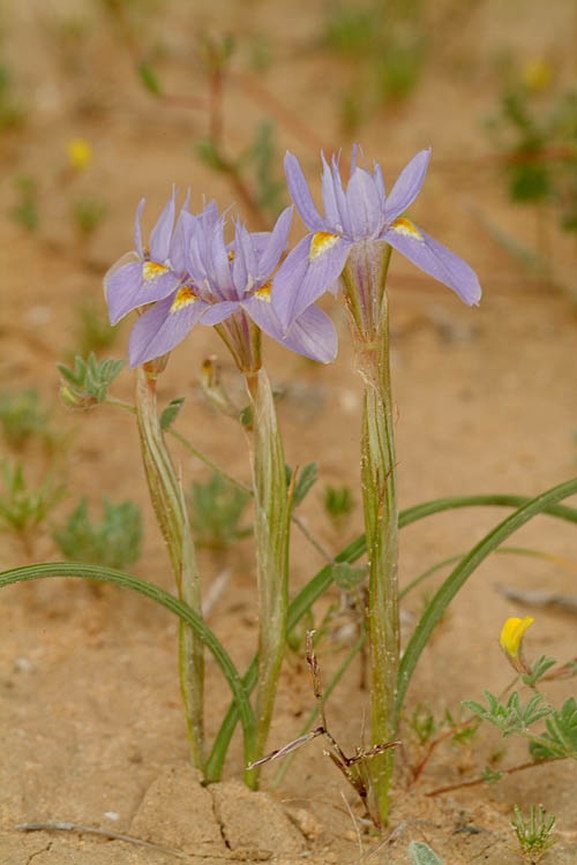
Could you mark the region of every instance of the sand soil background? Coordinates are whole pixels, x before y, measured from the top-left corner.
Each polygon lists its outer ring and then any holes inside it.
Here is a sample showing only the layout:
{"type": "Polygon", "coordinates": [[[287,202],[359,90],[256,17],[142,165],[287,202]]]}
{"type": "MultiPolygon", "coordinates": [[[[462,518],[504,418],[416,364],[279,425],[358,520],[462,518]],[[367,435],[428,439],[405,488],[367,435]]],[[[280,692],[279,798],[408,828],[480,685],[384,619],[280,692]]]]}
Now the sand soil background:
{"type": "MultiPolygon", "coordinates": [[[[387,188],[414,152],[431,144],[434,153],[426,186],[412,210],[417,223],[467,260],[479,274],[485,294],[479,309],[468,309],[449,291],[395,256],[389,278],[400,507],[450,494],[503,492],[533,495],[573,476],[576,465],[575,349],[577,332],[574,242],[555,230],[553,213],[512,206],[507,200],[500,161],[482,127],[501,89],[499,57],[519,66],[544,57],[561,83],[570,80],[575,19],[566,1],[424,5],[430,51],[422,79],[407,99],[374,110],[353,135],[340,127],[342,96],[355,70],[322,46],[328,3],[314,2],[180,2],[121,4],[125,18],[110,17],[103,2],[11,0],[0,7],[1,55],[26,114],[23,124],[0,132],[1,389],[15,392],[32,387],[55,406],[52,422],[68,436],[57,470],[71,493],[52,516],[60,524],[83,494],[98,511],[103,498],[138,502],[146,525],[143,556],[132,571],[171,589],[168,560],[147,498],[132,416],[110,406],[76,415],[57,403],[59,376],[55,365],[79,349],[79,308],[89,302],[104,315],[101,280],[108,266],[131,247],[135,206],[146,196],[146,231],[175,184],[191,191],[192,210],[213,196],[222,208],[234,203],[251,224],[237,188],[194,156],[192,145],[208,135],[207,82],[197,53],[199,33],[234,34],[237,47],[224,88],[224,141],[231,155],[247,147],[263,119],[274,123],[279,180],[284,149],[296,151],[313,186],[318,179],[319,149],[348,151],[353,139],[382,164],[387,188]],[[79,194],[105,200],[107,214],[90,238],[80,238],[69,212],[79,194]],[[17,177],[35,179],[40,225],[32,234],[7,215],[19,202],[17,177]],[[525,272],[503,237],[547,254],[552,279],[525,272]],[[140,51],[152,56],[166,95],[151,97],[134,71],[140,51]],[[92,144],[92,163],[74,175],[67,162],[66,144],[79,136],[92,144]],[[254,67],[265,48],[269,62],[254,67]]],[[[525,760],[527,750],[481,729],[469,744],[447,743],[438,749],[417,784],[409,786],[410,770],[423,755],[406,723],[387,845],[367,832],[359,805],[317,740],[300,751],[277,792],[252,794],[241,786],[241,744],[234,740],[222,783],[205,789],[189,765],[177,674],[175,621],[148,601],[110,586],[98,589],[79,581],[49,580],[0,592],[0,862],[4,865],[39,865],[248,861],[353,863],[361,860],[359,841],[370,862],[406,863],[409,840],[426,840],[447,863],[518,863],[509,822],[513,807],[541,803],[558,816],[558,842],[543,862],[577,862],[576,767],[561,762],[512,775],[492,787],[476,786],[429,798],[434,789],[476,777],[491,759],[505,767],[525,760]],[[104,831],[19,831],[18,824],[66,821],[104,831]],[[126,834],[156,847],[106,835],[126,834]]],[[[497,693],[511,678],[497,643],[506,616],[532,614],[537,619],[527,637],[529,655],[575,656],[575,613],[563,608],[533,608],[505,597],[500,586],[575,594],[576,535],[572,527],[541,517],[516,536],[514,544],[545,551],[558,560],[495,554],[478,570],[457,597],[423,655],[408,696],[407,715],[427,700],[438,718],[489,688],[497,693]]],[[[338,534],[321,507],[325,485],[358,487],[359,390],[342,309],[330,296],[322,302],[339,328],[340,346],[336,364],[323,368],[266,343],[266,362],[276,390],[288,461],[293,466],[318,460],[322,477],[301,508],[301,518],[333,554],[362,530],[359,507],[338,534]]],[[[236,421],[218,416],[198,387],[202,359],[217,353],[230,391],[242,400],[240,383],[215,334],[201,326],[174,353],[159,386],[162,401],[185,396],[178,428],[240,479],[250,477],[246,449],[236,421]]],[[[207,619],[242,670],[255,650],[256,632],[251,539],[227,553],[200,551],[205,589],[225,570],[229,579],[207,619]]],[[[504,510],[484,508],[439,515],[402,531],[400,570],[403,585],[435,562],[469,548],[504,516],[504,510]]],[[[302,650],[287,654],[270,742],[277,747],[297,736],[314,700],[302,650]]],[[[332,731],[348,753],[363,741],[367,701],[356,662],[331,697],[327,709],[332,731]]],[[[61,558],[47,530],[41,530],[26,551],[8,532],[1,535],[0,566],[61,558]]],[[[340,617],[318,651],[327,681],[342,662],[355,632],[355,620],[340,617]]],[[[292,593],[325,562],[297,531],[292,541],[292,593]]],[[[214,736],[229,696],[209,661],[207,726],[214,736]]],[[[437,573],[403,604],[404,640],[441,578],[437,573]]],[[[207,469],[176,443],[170,447],[186,482],[207,480],[207,469]]],[[[41,444],[31,443],[19,452],[31,482],[40,479],[48,461],[41,444]]],[[[114,396],[130,401],[134,377],[124,370],[114,387],[114,396]]],[[[105,354],[124,356],[129,329],[125,324],[105,354]]],[[[555,702],[573,693],[572,681],[550,686],[555,702]]],[[[339,595],[335,592],[315,610],[316,622],[339,595]]],[[[275,766],[263,770],[263,791],[270,790],[275,766]]],[[[304,233],[297,217],[292,240],[304,233]]]]}

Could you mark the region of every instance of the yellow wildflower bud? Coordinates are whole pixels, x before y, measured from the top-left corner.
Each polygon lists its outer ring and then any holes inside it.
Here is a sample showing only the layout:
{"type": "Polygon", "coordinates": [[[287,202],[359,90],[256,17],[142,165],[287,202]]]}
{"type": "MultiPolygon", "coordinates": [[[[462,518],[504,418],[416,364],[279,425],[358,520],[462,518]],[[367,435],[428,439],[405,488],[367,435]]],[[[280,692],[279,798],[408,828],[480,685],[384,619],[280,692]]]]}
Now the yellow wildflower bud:
{"type": "Polygon", "coordinates": [[[534,618],[527,616],[522,619],[517,617],[512,617],[507,619],[502,629],[500,637],[500,645],[511,664],[519,673],[526,673],[530,671],[530,668],[523,656],[522,651],[522,642],[525,632],[534,621],[534,618]]]}
{"type": "Polygon", "coordinates": [[[67,145],[67,151],[69,162],[72,168],[79,171],[87,167],[92,160],[92,146],[84,139],[77,138],[69,141],[67,145]]]}

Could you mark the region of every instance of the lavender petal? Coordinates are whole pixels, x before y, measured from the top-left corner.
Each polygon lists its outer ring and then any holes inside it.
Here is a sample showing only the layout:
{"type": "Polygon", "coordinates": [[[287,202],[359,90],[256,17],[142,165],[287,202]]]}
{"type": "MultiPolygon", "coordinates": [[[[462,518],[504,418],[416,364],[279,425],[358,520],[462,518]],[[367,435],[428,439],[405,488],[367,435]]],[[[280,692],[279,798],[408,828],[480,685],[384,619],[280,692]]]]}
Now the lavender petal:
{"type": "Polygon", "coordinates": [[[431,153],[430,148],[416,154],[402,170],[385,202],[385,218],[387,223],[392,222],[406,210],[416,198],[422,187],[425,177],[431,153]]]}
{"type": "Polygon", "coordinates": [[[206,308],[206,304],[202,300],[197,300],[172,313],[170,309],[174,301],[174,294],[157,303],[143,313],[133,326],[129,339],[129,346],[128,353],[130,366],[134,367],[160,356],[170,351],[185,338],[194,325],[198,322],[206,308]]]}
{"type": "Polygon", "coordinates": [[[307,183],[297,158],[288,150],[284,160],[284,167],[290,194],[293,201],[301,217],[308,228],[315,231],[322,230],[325,224],[318,211],[314,203],[307,183]]]}
{"type": "Polygon", "coordinates": [[[168,202],[163,209],[150,235],[150,256],[152,260],[164,263],[169,258],[171,241],[174,224],[176,204],[175,205],[176,193],[176,188],[173,187],[172,195],[168,202]]]}
{"type": "Polygon", "coordinates": [[[482,293],[478,278],[470,266],[458,256],[407,220],[402,219],[397,221],[399,224],[396,228],[394,223],[383,233],[382,238],[403,255],[424,271],[454,290],[465,303],[470,306],[479,304],[482,293]]]}

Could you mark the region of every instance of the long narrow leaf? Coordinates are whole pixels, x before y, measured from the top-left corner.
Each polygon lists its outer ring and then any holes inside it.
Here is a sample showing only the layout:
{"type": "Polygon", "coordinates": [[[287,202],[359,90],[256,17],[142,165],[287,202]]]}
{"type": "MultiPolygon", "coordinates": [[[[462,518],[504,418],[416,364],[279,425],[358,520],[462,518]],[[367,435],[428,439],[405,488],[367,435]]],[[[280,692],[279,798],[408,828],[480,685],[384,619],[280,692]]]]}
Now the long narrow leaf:
{"type": "Polygon", "coordinates": [[[11,569],[0,573],[0,588],[22,581],[51,577],[75,577],[109,582],[138,592],[163,606],[189,625],[210,651],[218,664],[232,692],[233,702],[243,729],[245,754],[250,757],[254,745],[255,727],[254,714],[249,701],[248,693],[229,655],[208,626],[185,604],[158,586],[120,571],[98,566],[70,563],[44,563],[11,569]]]}
{"type": "Polygon", "coordinates": [[[433,630],[453,598],[469,577],[485,558],[524,524],[540,513],[547,512],[574,522],[573,509],[565,507],[556,507],[558,502],[577,492],[577,479],[572,479],[553,488],[533,499],[524,499],[524,504],[487,534],[470,552],[452,572],[442,585],[429,604],[414,631],[403,656],[399,673],[399,683],[396,707],[396,722],[398,719],[410,680],[420,656],[433,630]]]}
{"type": "MultiPolygon", "coordinates": [[[[519,508],[533,500],[529,497],[510,494],[482,494],[441,498],[410,507],[399,513],[399,528],[405,527],[421,519],[447,510],[480,506],[512,507],[519,508]]],[[[333,575],[332,565],[325,565],[295,597],[289,607],[287,623],[288,632],[294,627],[331,584],[333,575]]],[[[238,719],[236,708],[232,702],[224,718],[214,743],[212,751],[207,762],[206,772],[209,780],[219,780],[228,746],[238,719]]],[[[354,540],[335,557],[335,562],[353,563],[367,551],[364,533],[354,540]]],[[[543,513],[577,524],[577,509],[561,505],[553,505],[543,508],[543,513]]],[[[256,658],[253,658],[242,681],[247,692],[251,694],[256,682],[256,658]]]]}

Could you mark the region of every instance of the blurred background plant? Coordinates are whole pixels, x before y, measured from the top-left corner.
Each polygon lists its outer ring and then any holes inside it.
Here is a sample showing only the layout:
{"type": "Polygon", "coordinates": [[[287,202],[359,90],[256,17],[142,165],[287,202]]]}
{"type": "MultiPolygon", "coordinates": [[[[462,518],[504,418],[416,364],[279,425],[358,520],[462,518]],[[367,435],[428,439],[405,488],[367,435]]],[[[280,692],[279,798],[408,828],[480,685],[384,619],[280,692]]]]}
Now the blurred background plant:
{"type": "Polygon", "coordinates": [[[37,390],[33,389],[26,389],[18,392],[6,391],[0,393],[0,425],[4,439],[7,445],[15,450],[20,451],[33,439],[38,439],[48,453],[52,453],[63,441],[64,436],[61,431],[57,430],[52,421],[54,408],[50,404],[43,405],[41,398],[37,390]]]}
{"type": "Polygon", "coordinates": [[[52,537],[65,558],[71,561],[100,565],[121,570],[137,562],[140,558],[143,535],[143,525],[139,507],[128,500],[116,505],[107,499],[103,499],[103,517],[100,522],[91,520],[89,514],[88,499],[83,497],[61,528],[53,532],[52,537]]]}
{"type": "Polygon", "coordinates": [[[45,472],[39,485],[34,487],[29,485],[25,477],[23,462],[4,459],[1,464],[2,470],[2,488],[0,492],[0,528],[10,533],[19,540],[26,561],[30,561],[34,558],[35,542],[39,533],[44,530],[46,521],[56,507],[67,494],[66,486],[57,479],[57,469],[55,465],[45,472]]]}
{"type": "Polygon", "coordinates": [[[246,509],[251,498],[250,494],[231,483],[216,473],[213,473],[207,482],[192,482],[187,498],[191,527],[196,545],[214,550],[224,550],[229,548],[240,539],[252,535],[252,525],[242,525],[246,509]]]}

